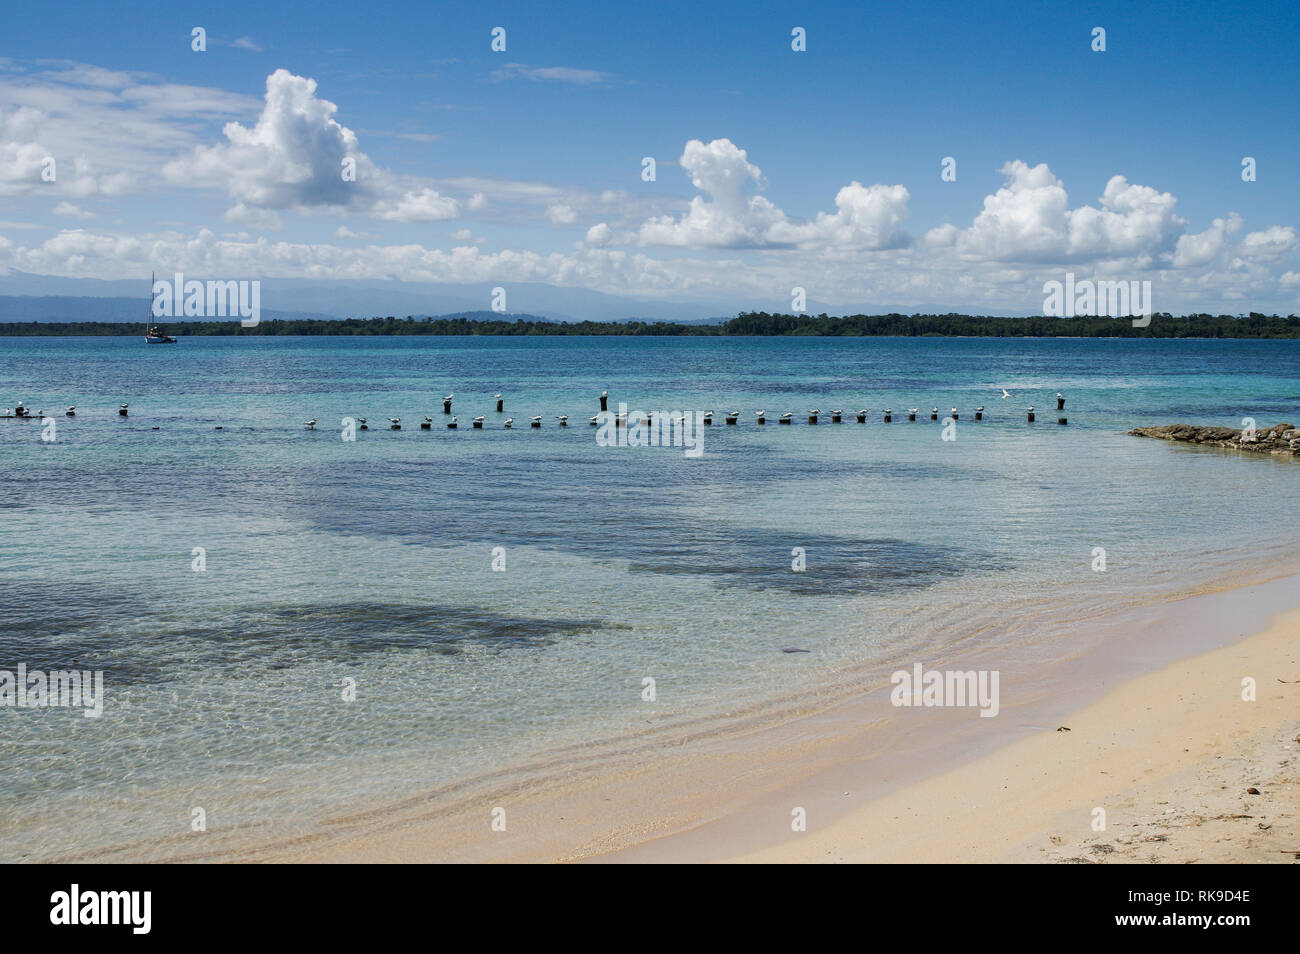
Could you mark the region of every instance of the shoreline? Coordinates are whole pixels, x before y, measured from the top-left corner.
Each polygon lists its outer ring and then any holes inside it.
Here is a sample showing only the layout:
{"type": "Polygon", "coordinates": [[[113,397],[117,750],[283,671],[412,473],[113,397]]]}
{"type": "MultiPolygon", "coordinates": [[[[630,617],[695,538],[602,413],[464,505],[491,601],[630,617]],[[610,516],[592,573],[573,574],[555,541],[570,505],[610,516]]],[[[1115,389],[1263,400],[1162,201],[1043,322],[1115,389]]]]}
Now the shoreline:
{"type": "Polygon", "coordinates": [[[751,863],[860,862],[983,863],[1296,863],[1300,852],[1300,608],[1278,615],[1264,632],[1131,679],[1069,717],[1063,728],[1021,741],[977,761],[881,798],[814,833],[726,860],[751,863]],[[1256,680],[1254,701],[1244,700],[1243,673],[1256,680]]]}
{"type": "MultiPolygon", "coordinates": [[[[1095,792],[1067,772],[1103,771],[1096,759],[1134,753],[1154,760],[1169,733],[1168,711],[1188,693],[1198,693],[1200,720],[1186,723],[1205,730],[1205,719],[1233,720],[1234,734],[1206,756],[1201,746],[1179,746],[1208,759],[1243,758],[1257,763],[1267,752],[1261,733],[1284,730],[1277,693],[1290,701],[1291,729],[1274,748],[1295,737],[1300,688],[1273,680],[1300,680],[1294,644],[1300,627],[1293,576],[1125,612],[1102,626],[1099,641],[1037,677],[1033,693],[1007,693],[1034,665],[1003,673],[1003,715],[986,721],[969,709],[898,710],[888,706],[886,686],[806,712],[770,719],[741,720],[721,731],[673,741],[653,739],[633,752],[591,751],[561,774],[542,766],[531,776],[495,778],[487,788],[440,793],[325,821],[314,834],[187,860],[339,862],[518,862],[585,861],[626,862],[908,860],[1057,860],[1036,842],[1038,855],[1025,848],[1027,834],[1010,841],[1001,827],[969,808],[969,793],[1004,777],[1013,766],[1053,767],[1041,782],[1023,776],[1019,791],[1030,804],[1002,814],[1061,828],[1062,795],[1095,792]],[[1234,676],[1215,705],[1204,695],[1203,678],[1241,658],[1257,668],[1258,702],[1246,709],[1234,676]],[[1090,760],[1054,763],[1046,759],[1062,739],[1098,746],[1095,725],[1108,726],[1105,748],[1090,760]],[[1151,693],[1152,716],[1125,728],[1115,720],[1133,709],[1133,693],[1151,693]],[[952,854],[917,844],[938,830],[953,833],[943,843],[962,847],[952,854]],[[806,809],[808,832],[790,833],[791,805],[806,809]],[[505,807],[508,831],[490,831],[490,812],[505,807]],[[973,835],[960,827],[963,815],[976,817],[973,835]],[[1113,714],[1098,722],[1095,706],[1113,714]],[[881,816],[892,835],[882,838],[881,816]]],[[[1111,799],[1111,832],[1137,818],[1140,806],[1111,799]]],[[[1078,829],[1052,835],[1087,840],[1090,819],[1086,812],[1078,829]]],[[[1294,834],[1294,808],[1288,821],[1270,829],[1278,836],[1294,834]]]]}

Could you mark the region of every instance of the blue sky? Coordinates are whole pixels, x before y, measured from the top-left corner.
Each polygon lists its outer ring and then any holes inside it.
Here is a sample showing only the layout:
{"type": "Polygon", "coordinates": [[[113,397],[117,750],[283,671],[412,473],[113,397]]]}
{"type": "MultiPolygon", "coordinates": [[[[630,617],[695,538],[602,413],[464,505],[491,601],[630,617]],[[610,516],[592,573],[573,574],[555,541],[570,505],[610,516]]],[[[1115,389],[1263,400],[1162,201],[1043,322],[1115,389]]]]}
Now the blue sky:
{"type": "Polygon", "coordinates": [[[43,274],[109,278],[180,267],[218,277],[396,278],[452,282],[539,281],[621,294],[779,307],[795,283],[821,304],[919,304],[1026,311],[1044,280],[1064,274],[1155,281],[1158,310],[1300,310],[1296,183],[1297,6],[1283,3],[931,4],[388,4],[335,6],[234,2],[211,6],[62,4],[7,24],[0,53],[0,267],[43,274]],[[358,158],[359,181],[341,189],[333,171],[341,154],[358,158]],[[59,162],[56,182],[42,181],[38,162],[49,154],[59,162]],[[956,158],[957,181],[940,181],[942,158],[956,158]],[[642,181],[642,156],[656,157],[657,180],[642,181]],[[806,29],[807,51],[791,50],[791,28],[806,29]],[[191,50],[192,27],[206,29],[207,51],[191,50]],[[506,51],[492,51],[490,30],[505,27],[506,51]],[[1091,50],[1093,27],[1106,29],[1106,51],[1091,50]],[[1241,180],[1245,156],[1256,159],[1257,181],[1241,180]]]}

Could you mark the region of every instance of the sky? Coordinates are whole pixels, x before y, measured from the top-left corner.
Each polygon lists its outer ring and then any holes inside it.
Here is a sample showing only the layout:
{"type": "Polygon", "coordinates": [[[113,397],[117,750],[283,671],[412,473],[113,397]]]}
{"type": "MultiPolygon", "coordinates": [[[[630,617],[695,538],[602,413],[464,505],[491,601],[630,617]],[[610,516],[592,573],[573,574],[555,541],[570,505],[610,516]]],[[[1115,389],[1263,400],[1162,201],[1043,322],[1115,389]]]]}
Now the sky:
{"type": "Polygon", "coordinates": [[[675,3],[289,3],[60,4],[9,20],[0,41],[0,271],[112,279],[178,271],[208,279],[296,278],[552,284],[644,299],[711,301],[725,313],[752,307],[789,311],[795,286],[820,308],[878,305],[1012,313],[1037,311],[1048,279],[1152,280],[1155,311],[1300,312],[1297,107],[1300,6],[1292,3],[675,3]]]}

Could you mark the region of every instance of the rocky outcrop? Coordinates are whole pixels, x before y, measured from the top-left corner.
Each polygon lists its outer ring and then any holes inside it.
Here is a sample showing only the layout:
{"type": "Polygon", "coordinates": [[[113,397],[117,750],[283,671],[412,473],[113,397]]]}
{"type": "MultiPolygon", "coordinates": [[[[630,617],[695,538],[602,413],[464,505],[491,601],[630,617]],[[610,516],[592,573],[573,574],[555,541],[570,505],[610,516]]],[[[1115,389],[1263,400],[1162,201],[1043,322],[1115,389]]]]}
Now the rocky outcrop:
{"type": "Polygon", "coordinates": [[[1248,452],[1300,457],[1300,430],[1287,423],[1282,423],[1266,429],[1256,429],[1253,440],[1247,439],[1244,431],[1230,428],[1179,424],[1149,427],[1141,427],[1128,431],[1130,435],[1233,449],[1248,452]]]}

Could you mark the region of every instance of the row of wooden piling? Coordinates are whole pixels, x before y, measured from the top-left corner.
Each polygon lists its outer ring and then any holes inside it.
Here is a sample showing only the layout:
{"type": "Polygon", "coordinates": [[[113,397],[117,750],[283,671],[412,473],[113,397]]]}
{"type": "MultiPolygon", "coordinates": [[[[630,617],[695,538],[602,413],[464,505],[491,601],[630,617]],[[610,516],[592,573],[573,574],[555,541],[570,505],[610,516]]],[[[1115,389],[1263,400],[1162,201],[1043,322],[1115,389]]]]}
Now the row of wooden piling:
{"type": "MultiPolygon", "coordinates": [[[[443,414],[450,417],[445,426],[449,429],[458,429],[458,417],[451,414],[454,392],[443,399],[443,414]]],[[[16,411],[3,416],[26,419],[43,417],[42,411],[30,412],[19,402],[16,411]]],[[[737,410],[724,414],[725,425],[737,426],[741,412],[737,410]]],[[[817,425],[822,414],[821,409],[811,409],[806,417],[809,425],[817,425]]],[[[854,415],[858,424],[866,423],[871,409],[862,409],[854,415]]],[[[789,425],[793,420],[793,412],[785,412],[777,418],[778,424],[789,425]]],[[[600,411],[608,414],[608,391],[599,396],[600,411]]],[[[830,411],[831,423],[842,423],[843,409],[830,411]]],[[[497,413],[504,413],[504,399],[500,393],[494,395],[497,413]]],[[[530,417],[529,426],[535,430],[541,427],[542,415],[530,417]]],[[[1027,423],[1036,422],[1036,408],[1031,404],[1027,410],[1027,423]]],[[[616,427],[626,427],[626,414],[616,414],[614,423],[616,427]]],[[[756,414],[756,424],[766,425],[766,410],[758,410],[756,414]]],[[[400,418],[388,418],[390,430],[401,430],[400,418]]],[[[703,422],[707,427],[713,424],[714,412],[708,411],[703,414],[703,422]]],[[[472,429],[482,429],[485,416],[477,416],[472,421],[472,429]]],[[[432,428],[433,418],[425,416],[419,428],[427,430],[432,428]]],[[[883,410],[882,420],[887,423],[893,420],[893,408],[883,410]]],[[[118,416],[128,417],[129,405],[123,402],[118,409],[118,416]]],[[[1065,399],[1059,392],[1056,397],[1058,413],[1064,410],[1065,399]]],[[[975,409],[974,419],[982,422],[985,408],[981,405],[975,409]]],[[[916,421],[919,409],[913,408],[907,411],[907,421],[916,421]]],[[[359,430],[369,430],[367,418],[356,418],[359,430]]],[[[568,427],[568,415],[556,415],[560,427],[568,427]]],[[[933,407],[930,413],[930,421],[939,421],[939,408],[933,407]]],[[[949,416],[953,422],[959,420],[960,414],[957,408],[952,408],[949,416]]],[[[512,429],[515,418],[507,418],[503,423],[504,428],[512,429]]],[[[314,429],[317,420],[312,419],[303,423],[307,429],[314,429]]],[[[67,407],[65,416],[75,416],[76,405],[67,407]]],[[[587,419],[591,426],[598,426],[598,415],[587,419]]],[[[1056,423],[1066,426],[1068,419],[1061,414],[1056,423]]],[[[647,424],[653,416],[647,415],[647,424]]]]}

